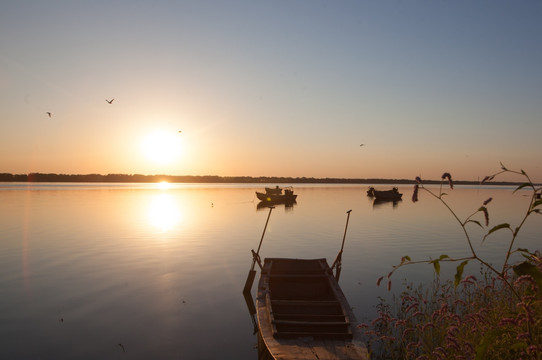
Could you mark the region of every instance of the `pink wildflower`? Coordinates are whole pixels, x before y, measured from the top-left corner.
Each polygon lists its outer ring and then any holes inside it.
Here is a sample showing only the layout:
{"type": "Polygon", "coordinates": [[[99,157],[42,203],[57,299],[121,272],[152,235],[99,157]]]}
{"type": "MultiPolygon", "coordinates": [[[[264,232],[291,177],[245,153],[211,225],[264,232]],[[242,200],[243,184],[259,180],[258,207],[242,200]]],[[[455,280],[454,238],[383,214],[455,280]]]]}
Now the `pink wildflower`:
{"type": "Polygon", "coordinates": [[[527,353],[530,355],[537,354],[539,350],[538,346],[534,345],[532,345],[527,348],[527,353]]]}
{"type": "Polygon", "coordinates": [[[457,333],[459,332],[459,328],[456,326],[450,326],[447,331],[448,335],[452,336],[457,333]]]}
{"type": "Polygon", "coordinates": [[[419,311],[415,313],[411,316],[415,317],[419,316],[423,316],[425,315],[421,312],[419,311]]]}
{"type": "Polygon", "coordinates": [[[407,314],[410,310],[414,309],[417,309],[419,304],[418,303],[414,303],[410,305],[405,311],[407,314]]]}
{"type": "Polygon", "coordinates": [[[433,328],[435,327],[433,323],[429,323],[425,324],[422,328],[422,332],[423,330],[424,332],[429,328],[433,328]]]}
{"type": "Polygon", "coordinates": [[[442,347],[438,347],[431,353],[438,356],[439,356],[439,358],[443,356],[446,357],[446,352],[442,347]]]}
{"type": "Polygon", "coordinates": [[[404,320],[399,320],[395,323],[394,327],[397,328],[400,326],[402,326],[406,325],[406,321],[404,320]]]}
{"type": "Polygon", "coordinates": [[[385,336],[381,336],[380,339],[381,340],[388,340],[392,341],[392,342],[396,340],[395,337],[384,335],[385,336]]]}
{"type": "Polygon", "coordinates": [[[499,326],[512,325],[517,325],[517,323],[515,319],[511,318],[504,318],[499,322],[499,326]]]}
{"type": "Polygon", "coordinates": [[[443,180],[447,178],[449,183],[450,188],[453,189],[453,182],[451,176],[451,174],[447,172],[446,172],[442,175],[441,179],[442,177],[443,180]]]}
{"type": "Polygon", "coordinates": [[[459,350],[459,345],[456,339],[450,336],[448,336],[446,337],[447,343],[447,347],[450,348],[450,347],[456,349],[454,350],[459,350]]]}
{"type": "Polygon", "coordinates": [[[466,303],[466,302],[461,299],[458,299],[454,301],[453,305],[456,306],[459,304],[460,304],[464,306],[468,305],[466,303]]]}
{"type": "Polygon", "coordinates": [[[520,275],[522,276],[518,277],[514,283],[516,284],[514,285],[519,285],[525,283],[532,285],[534,285],[536,284],[534,280],[531,275],[520,275]]]}

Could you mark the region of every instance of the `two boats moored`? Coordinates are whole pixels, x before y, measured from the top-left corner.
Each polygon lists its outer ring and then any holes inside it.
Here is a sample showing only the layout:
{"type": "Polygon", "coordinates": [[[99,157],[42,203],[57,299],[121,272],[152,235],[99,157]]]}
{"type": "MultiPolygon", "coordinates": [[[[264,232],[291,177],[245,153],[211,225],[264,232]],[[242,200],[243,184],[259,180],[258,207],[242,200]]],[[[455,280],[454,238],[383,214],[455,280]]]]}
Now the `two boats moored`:
{"type": "Polygon", "coordinates": [[[263,204],[267,205],[267,204],[271,205],[276,204],[293,204],[296,200],[297,196],[294,192],[292,187],[288,187],[283,190],[283,189],[278,186],[274,188],[265,188],[265,193],[261,192],[256,192],[256,196],[263,204]]]}

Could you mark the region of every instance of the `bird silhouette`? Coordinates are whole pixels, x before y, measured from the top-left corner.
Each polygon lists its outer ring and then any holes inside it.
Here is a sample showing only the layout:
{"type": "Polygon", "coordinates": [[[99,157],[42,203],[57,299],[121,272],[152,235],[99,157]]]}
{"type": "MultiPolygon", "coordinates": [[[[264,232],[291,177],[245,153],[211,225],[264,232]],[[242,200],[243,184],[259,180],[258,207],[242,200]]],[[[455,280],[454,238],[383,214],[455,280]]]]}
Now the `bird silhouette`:
{"type": "Polygon", "coordinates": [[[105,99],[105,100],[107,103],[112,104],[114,100],[114,98],[110,100],[105,99]]]}
{"type": "Polygon", "coordinates": [[[46,112],[46,115],[47,113],[50,118],[52,117],[52,116],[51,112],[46,112]]]}
{"type": "Polygon", "coordinates": [[[360,144],[360,147],[362,147],[366,144],[360,144]]]}

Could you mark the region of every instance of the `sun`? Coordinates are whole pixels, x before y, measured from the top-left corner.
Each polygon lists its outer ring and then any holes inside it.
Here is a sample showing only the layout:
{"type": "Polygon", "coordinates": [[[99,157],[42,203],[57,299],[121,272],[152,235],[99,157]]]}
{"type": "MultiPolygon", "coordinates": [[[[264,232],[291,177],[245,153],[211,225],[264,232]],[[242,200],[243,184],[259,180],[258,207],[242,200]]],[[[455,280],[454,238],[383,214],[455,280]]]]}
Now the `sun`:
{"type": "Polygon", "coordinates": [[[177,132],[159,131],[155,131],[145,136],[141,144],[141,149],[145,157],[150,161],[157,164],[169,164],[178,159],[181,154],[182,147],[181,138],[177,132]]]}

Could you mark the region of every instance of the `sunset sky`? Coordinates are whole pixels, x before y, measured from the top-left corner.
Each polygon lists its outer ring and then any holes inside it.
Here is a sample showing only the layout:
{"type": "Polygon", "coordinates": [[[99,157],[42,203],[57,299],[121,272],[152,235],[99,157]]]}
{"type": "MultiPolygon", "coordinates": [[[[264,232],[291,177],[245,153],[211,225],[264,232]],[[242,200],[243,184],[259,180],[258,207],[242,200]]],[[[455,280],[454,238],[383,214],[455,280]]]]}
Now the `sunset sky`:
{"type": "Polygon", "coordinates": [[[99,173],[243,176],[268,176],[412,179],[417,176],[434,180],[447,170],[456,180],[475,180],[498,171],[500,162],[513,169],[524,169],[536,181],[542,182],[542,2],[533,0],[438,0],[389,1],[363,0],[340,1],[320,0],[297,0],[85,1],[0,1],[0,172],[19,173],[40,172],[78,174],[99,173]]]}

